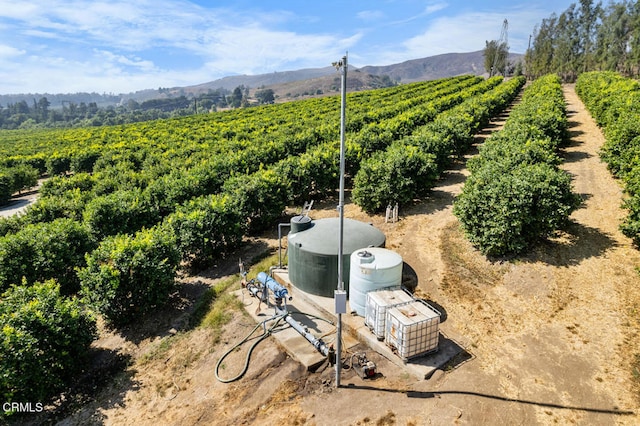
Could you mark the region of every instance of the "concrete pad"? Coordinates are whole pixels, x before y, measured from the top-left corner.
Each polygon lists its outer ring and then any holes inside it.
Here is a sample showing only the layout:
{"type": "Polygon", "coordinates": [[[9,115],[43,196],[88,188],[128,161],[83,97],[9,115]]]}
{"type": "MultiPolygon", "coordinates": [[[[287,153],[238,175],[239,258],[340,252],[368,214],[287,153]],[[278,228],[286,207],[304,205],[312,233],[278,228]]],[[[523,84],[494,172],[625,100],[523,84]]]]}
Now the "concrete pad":
{"type": "MultiPolygon", "coordinates": [[[[429,379],[435,371],[442,368],[456,356],[464,351],[463,347],[440,330],[438,351],[404,361],[397,355],[364,324],[364,318],[352,313],[342,314],[342,332],[343,350],[347,351],[361,342],[419,379],[429,379]]],[[[309,294],[298,289],[289,282],[287,270],[275,270],[272,275],[279,283],[287,288],[293,300],[287,303],[287,309],[296,320],[304,325],[307,331],[335,348],[337,318],[334,299],[309,294]],[[335,323],[331,324],[318,318],[323,318],[335,323]]],[[[325,357],[321,354],[300,334],[285,322],[284,326],[272,334],[291,356],[311,371],[325,361],[325,357]]],[[[256,312],[254,308],[248,306],[247,310],[258,323],[276,313],[273,307],[267,307],[263,302],[260,310],[256,312]]],[[[247,299],[247,290],[242,290],[245,302],[247,299]]],[[[258,307],[258,299],[253,298],[253,304],[258,307]]]]}
{"type": "MultiPolygon", "coordinates": [[[[305,298],[295,294],[292,301],[287,302],[286,308],[290,316],[305,327],[305,331],[324,341],[328,345],[334,344],[336,336],[335,315],[319,310],[305,298]]],[[[304,337],[286,322],[282,320],[272,335],[292,358],[304,365],[308,370],[313,371],[327,359],[304,337]]],[[[247,311],[257,323],[264,321],[276,315],[276,309],[272,306],[268,306],[264,303],[260,304],[258,299],[250,296],[245,288],[234,293],[243,300],[247,311]],[[247,304],[251,298],[251,304],[247,304]]],[[[347,349],[357,345],[358,341],[352,337],[343,335],[343,347],[347,349]]],[[[273,320],[266,324],[267,328],[273,325],[273,320]]]]}

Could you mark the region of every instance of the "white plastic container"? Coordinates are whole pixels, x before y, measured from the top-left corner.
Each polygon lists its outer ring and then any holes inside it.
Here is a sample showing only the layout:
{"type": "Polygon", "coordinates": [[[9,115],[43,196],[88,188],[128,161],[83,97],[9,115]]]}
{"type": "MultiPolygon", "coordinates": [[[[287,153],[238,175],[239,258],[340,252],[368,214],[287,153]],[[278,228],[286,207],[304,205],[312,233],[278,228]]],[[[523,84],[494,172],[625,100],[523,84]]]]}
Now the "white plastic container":
{"type": "Polygon", "coordinates": [[[393,251],[377,247],[371,247],[353,251],[351,255],[350,260],[349,289],[349,301],[351,310],[364,317],[365,315],[366,294],[371,291],[383,289],[389,289],[400,288],[402,280],[402,271],[403,261],[401,256],[393,251]]]}
{"type": "Polygon", "coordinates": [[[385,336],[385,332],[386,314],[388,309],[394,307],[408,304],[414,300],[410,294],[403,290],[377,290],[366,293],[365,323],[376,336],[379,340],[383,340],[385,336]]]}
{"type": "Polygon", "coordinates": [[[415,301],[408,304],[391,308],[387,310],[385,339],[387,344],[405,361],[438,350],[439,333],[440,312],[423,301],[415,301]]]}

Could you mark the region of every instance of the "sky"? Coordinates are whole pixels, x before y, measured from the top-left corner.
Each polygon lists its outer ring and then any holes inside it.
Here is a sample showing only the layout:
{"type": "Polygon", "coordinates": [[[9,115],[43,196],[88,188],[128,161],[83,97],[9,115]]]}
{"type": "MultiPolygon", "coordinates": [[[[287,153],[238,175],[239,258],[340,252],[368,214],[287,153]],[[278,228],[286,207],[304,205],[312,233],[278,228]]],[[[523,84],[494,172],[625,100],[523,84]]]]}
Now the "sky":
{"type": "Polygon", "coordinates": [[[485,47],[485,41],[499,39],[504,19],[508,20],[508,39],[511,52],[524,53],[536,25],[553,13],[559,14],[576,0],[531,1],[509,0],[478,1],[432,0],[216,0],[0,0],[0,94],[90,92],[120,94],[139,90],[200,84],[230,75],[247,74],[251,75],[299,69],[324,67],[348,54],[348,63],[353,66],[386,65],[445,53],[478,51],[485,47]]]}

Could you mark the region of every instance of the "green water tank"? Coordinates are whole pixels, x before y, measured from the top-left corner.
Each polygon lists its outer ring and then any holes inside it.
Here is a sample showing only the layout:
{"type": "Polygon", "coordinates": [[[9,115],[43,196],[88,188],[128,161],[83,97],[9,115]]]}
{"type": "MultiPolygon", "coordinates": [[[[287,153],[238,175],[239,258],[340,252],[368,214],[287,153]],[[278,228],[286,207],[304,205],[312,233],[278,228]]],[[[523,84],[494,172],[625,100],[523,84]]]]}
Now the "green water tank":
{"type": "MultiPolygon", "coordinates": [[[[339,218],[328,218],[311,221],[299,231],[289,233],[288,238],[289,279],[294,286],[310,294],[327,297],[333,297],[335,288],[337,290],[338,272],[339,218]]],[[[350,219],[344,219],[343,238],[343,277],[345,289],[348,290],[350,271],[350,257],[353,252],[364,247],[385,247],[385,237],[382,232],[369,224],[350,219]]],[[[302,228],[291,227],[296,230],[302,228]]]]}

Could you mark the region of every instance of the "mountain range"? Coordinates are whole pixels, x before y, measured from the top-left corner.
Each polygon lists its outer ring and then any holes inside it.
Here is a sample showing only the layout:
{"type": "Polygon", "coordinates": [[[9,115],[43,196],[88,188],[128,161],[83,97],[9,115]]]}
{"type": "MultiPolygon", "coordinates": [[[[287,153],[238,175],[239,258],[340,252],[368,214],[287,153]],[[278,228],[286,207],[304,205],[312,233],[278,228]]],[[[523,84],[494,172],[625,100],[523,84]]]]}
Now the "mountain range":
{"type": "MultiPolygon", "coordinates": [[[[280,100],[331,93],[339,90],[340,76],[332,65],[321,68],[313,68],[254,75],[238,75],[225,77],[197,85],[171,88],[148,89],[120,95],[91,93],[59,94],[34,94],[0,95],[0,106],[25,100],[29,103],[46,96],[52,107],[60,107],[65,102],[84,103],[95,102],[100,106],[114,105],[125,103],[130,99],[140,102],[145,100],[180,96],[191,96],[221,89],[231,91],[237,87],[244,86],[254,92],[259,89],[271,88],[280,100]]],[[[411,60],[396,64],[381,66],[365,66],[360,68],[349,65],[348,74],[348,90],[362,90],[386,86],[389,82],[404,83],[428,80],[465,74],[481,75],[485,73],[483,50],[465,53],[450,53],[411,60]]],[[[510,62],[516,63],[522,60],[523,55],[510,53],[510,62]]]]}

